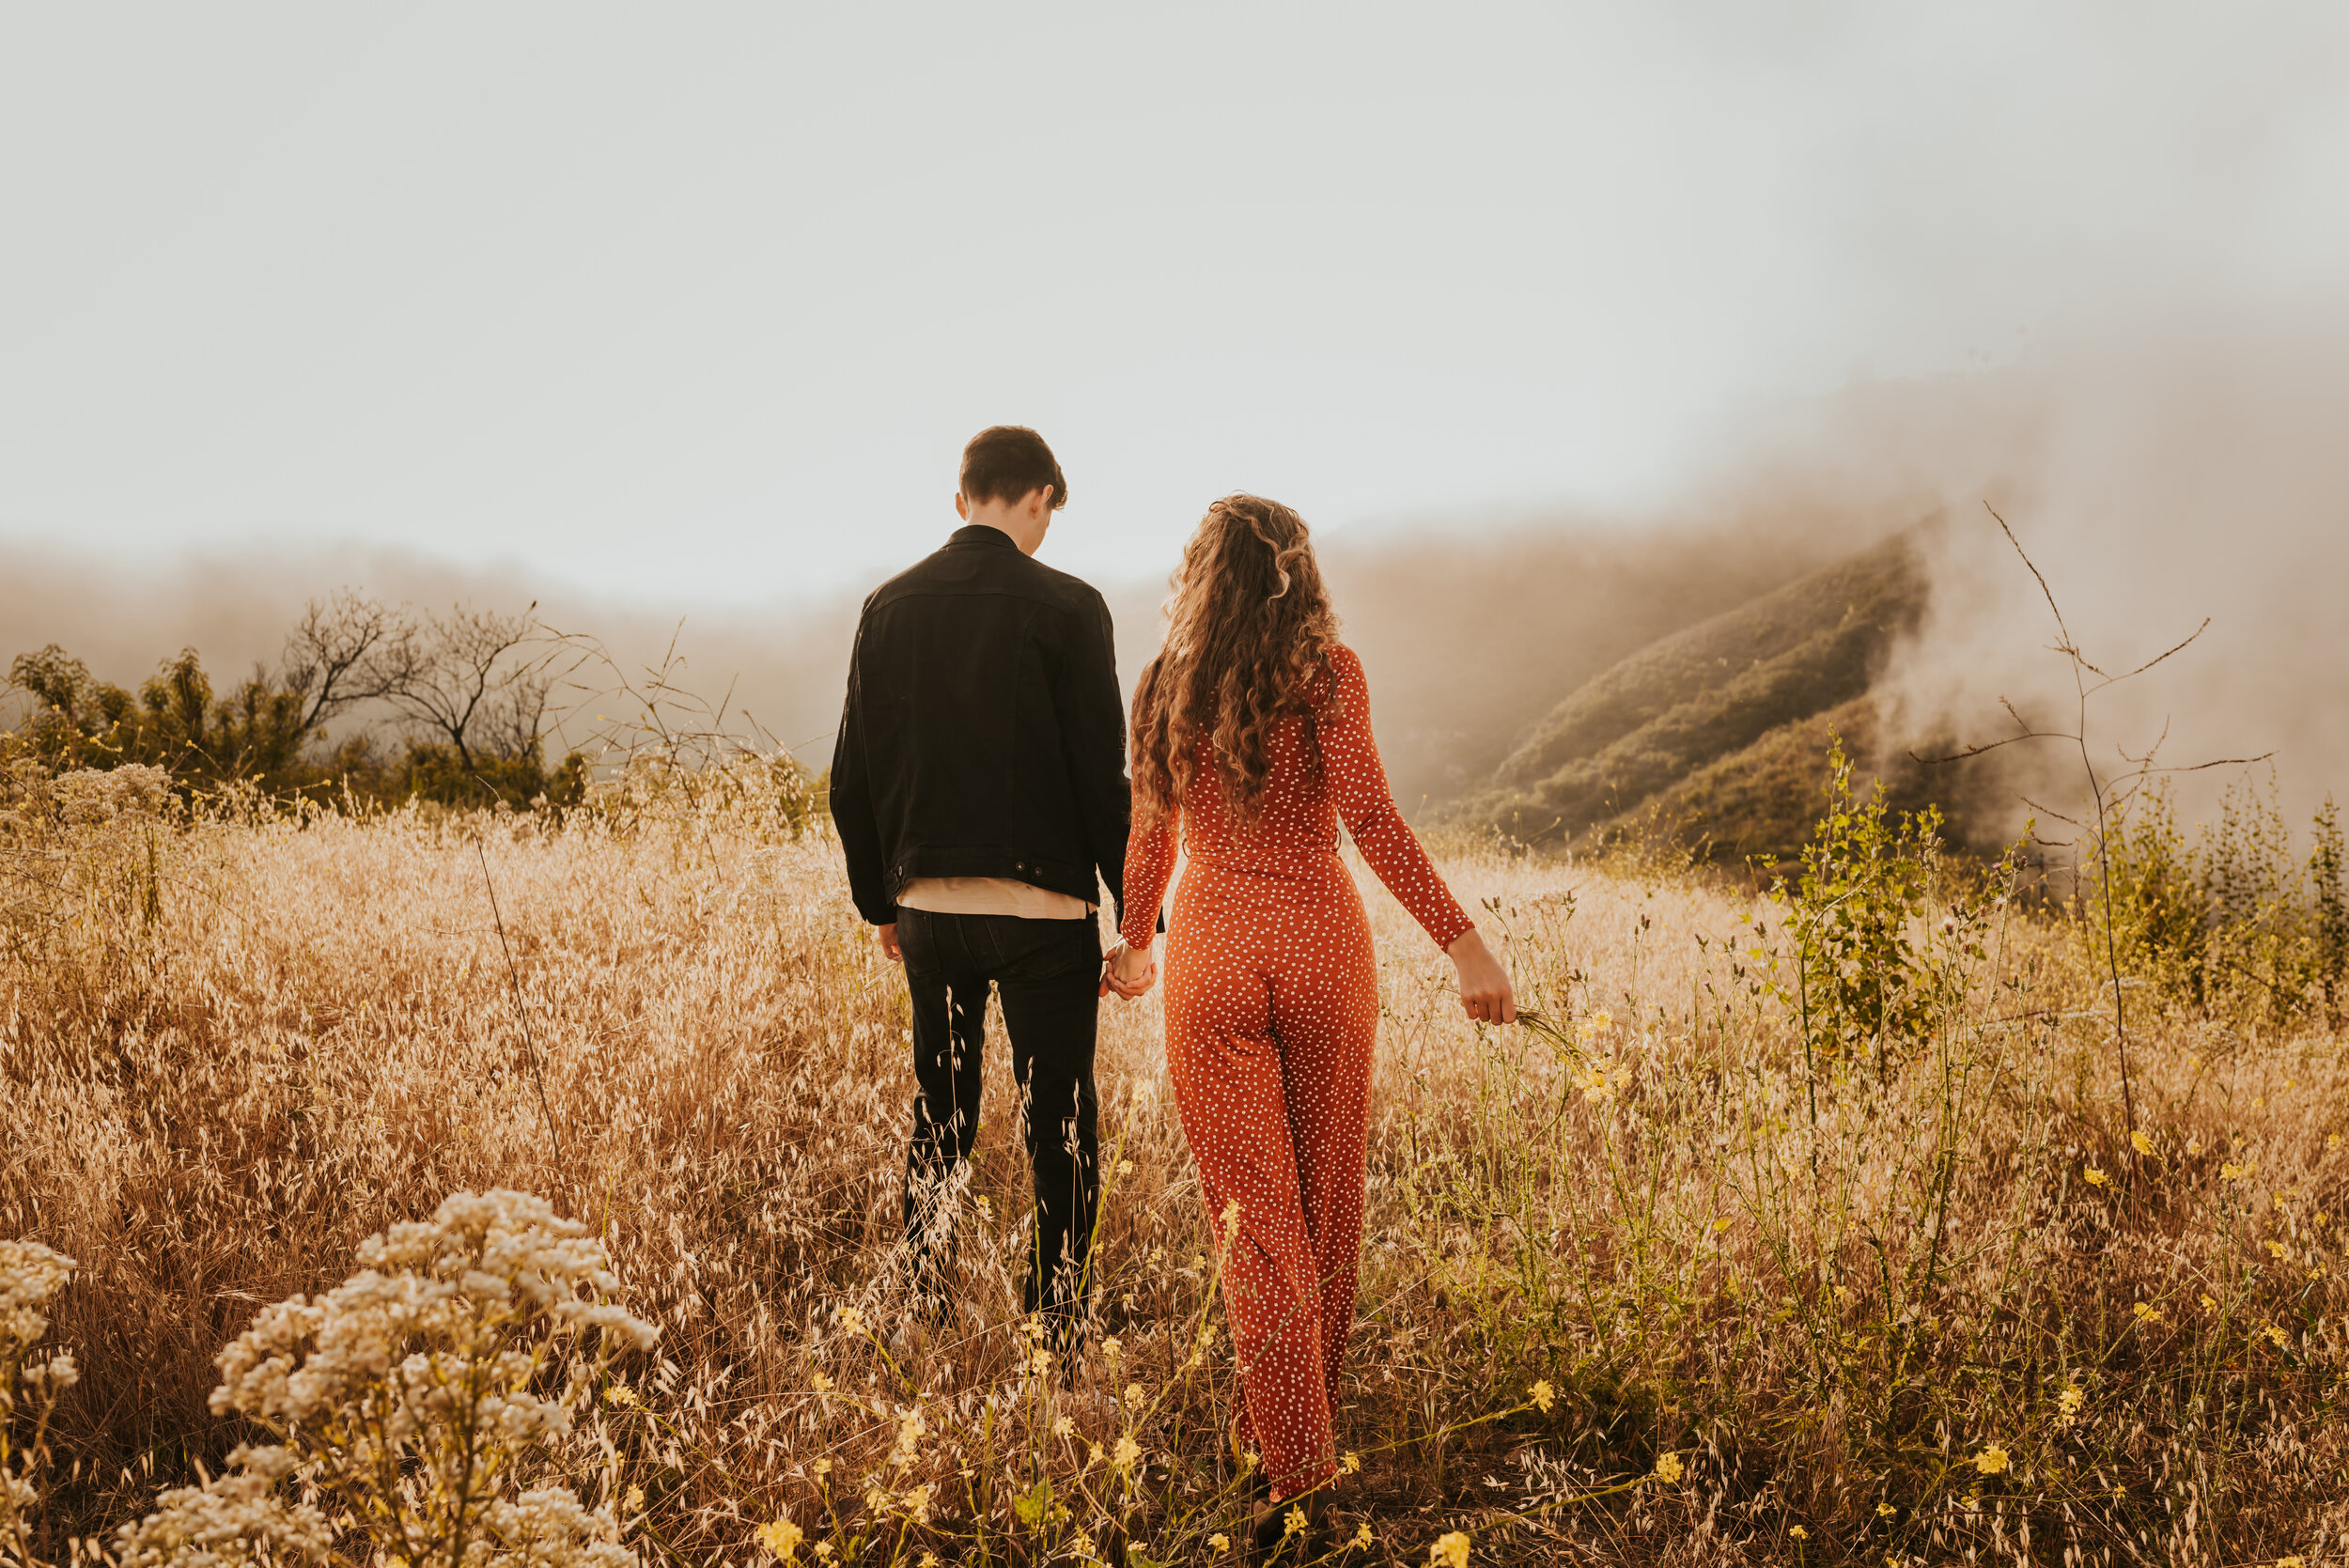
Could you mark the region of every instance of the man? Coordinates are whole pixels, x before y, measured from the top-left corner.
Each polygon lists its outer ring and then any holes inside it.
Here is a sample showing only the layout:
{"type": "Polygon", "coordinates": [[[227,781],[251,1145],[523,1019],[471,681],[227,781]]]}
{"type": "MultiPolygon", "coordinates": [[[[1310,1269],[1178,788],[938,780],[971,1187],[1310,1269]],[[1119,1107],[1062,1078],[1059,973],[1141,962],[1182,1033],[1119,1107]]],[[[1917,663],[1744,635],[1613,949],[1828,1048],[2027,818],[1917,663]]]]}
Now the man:
{"type": "Polygon", "coordinates": [[[846,853],[854,900],[890,960],[903,963],[911,1001],[916,1091],[903,1218],[919,1289],[942,1306],[941,1261],[953,1223],[947,1186],[972,1151],[978,1121],[984,1023],[990,983],[1001,996],[1034,1178],[1034,1236],[1024,1305],[1052,1317],[1064,1341],[1081,1314],[1098,1191],[1095,1046],[1097,1000],[1107,986],[1096,913],[1099,887],[1120,899],[1129,809],[1123,715],[1108,610],[1096,589],[1032,559],[1068,492],[1063,473],[1042,437],[1022,427],[982,430],[965,448],[956,508],[965,522],[938,551],[879,588],[863,605],[831,775],[831,807],[846,853]]]}

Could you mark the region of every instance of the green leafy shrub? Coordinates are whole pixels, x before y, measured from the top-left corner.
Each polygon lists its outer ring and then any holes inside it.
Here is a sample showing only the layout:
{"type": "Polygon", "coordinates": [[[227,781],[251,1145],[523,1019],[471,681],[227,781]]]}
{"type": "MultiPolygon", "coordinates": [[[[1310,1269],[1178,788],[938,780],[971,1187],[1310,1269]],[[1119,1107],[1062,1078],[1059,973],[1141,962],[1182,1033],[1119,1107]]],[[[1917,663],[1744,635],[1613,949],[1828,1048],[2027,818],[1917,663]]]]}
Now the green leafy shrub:
{"type": "Polygon", "coordinates": [[[2247,779],[2225,792],[2217,823],[2187,832],[2177,822],[2173,792],[2160,780],[2126,802],[2107,827],[2105,870],[2086,890],[2086,919],[2077,927],[2083,940],[2102,941],[2099,918],[2109,910],[2118,962],[2127,978],[2148,984],[2169,1002],[2235,1023],[2279,1027],[2317,1016],[2337,1026],[2341,1012],[2343,955],[2349,955],[2349,909],[2344,909],[2341,836],[2337,809],[2329,799],[2314,817],[2311,852],[2302,861],[2275,800],[2272,778],[2264,788],[2247,779]]]}
{"type": "Polygon", "coordinates": [[[1839,737],[1832,741],[1826,787],[1828,810],[1801,854],[1801,872],[1792,884],[1780,877],[1772,891],[1788,908],[1786,927],[1795,948],[1794,986],[1786,1000],[1799,1017],[1807,1048],[1829,1059],[1873,1055],[1881,1072],[1898,1047],[1929,1029],[1938,1000],[1919,957],[1915,932],[1940,865],[1938,808],[1891,815],[1880,780],[1864,796],[1854,788],[1852,766],[1839,737]]]}

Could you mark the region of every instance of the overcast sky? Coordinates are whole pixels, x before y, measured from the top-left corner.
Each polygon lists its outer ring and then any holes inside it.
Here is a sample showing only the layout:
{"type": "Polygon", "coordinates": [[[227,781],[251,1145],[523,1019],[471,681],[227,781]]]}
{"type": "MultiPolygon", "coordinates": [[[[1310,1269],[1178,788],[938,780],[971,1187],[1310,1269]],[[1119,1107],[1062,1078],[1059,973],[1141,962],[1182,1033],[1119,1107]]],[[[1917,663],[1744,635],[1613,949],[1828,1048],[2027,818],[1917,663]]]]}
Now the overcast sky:
{"type": "Polygon", "coordinates": [[[2349,8],[2334,4],[1716,4],[1128,7],[471,4],[0,5],[0,538],[139,558],[276,540],[398,543],[471,565],[508,560],[607,594],[740,602],[858,584],[907,561],[947,528],[959,442],[988,422],[1034,423],[1060,450],[1074,499],[1047,558],[1095,576],[1162,572],[1207,499],[1237,487],[1276,494],[1325,528],[1551,505],[1633,509],[1672,495],[1757,408],[1850,381],[2007,365],[2067,321],[2337,287],[2349,258],[2349,8]]]}

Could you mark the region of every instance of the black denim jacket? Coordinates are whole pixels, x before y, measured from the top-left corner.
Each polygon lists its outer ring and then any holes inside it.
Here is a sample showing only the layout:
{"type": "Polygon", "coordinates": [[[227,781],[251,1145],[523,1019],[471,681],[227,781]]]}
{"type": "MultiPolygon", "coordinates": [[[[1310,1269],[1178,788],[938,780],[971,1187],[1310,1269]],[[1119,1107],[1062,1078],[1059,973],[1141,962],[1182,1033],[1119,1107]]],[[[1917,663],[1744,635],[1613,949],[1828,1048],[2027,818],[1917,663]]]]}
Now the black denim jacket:
{"type": "Polygon", "coordinates": [[[1130,807],[1123,713],[1107,605],[1092,586],[1028,558],[1002,530],[975,524],[957,531],[943,548],[875,591],[863,609],[831,773],[830,807],[847,854],[852,894],[863,917],[875,924],[894,921],[896,898],[909,879],[921,877],[1001,877],[1099,903],[1097,875],[1122,920],[1122,878],[1130,807]]]}

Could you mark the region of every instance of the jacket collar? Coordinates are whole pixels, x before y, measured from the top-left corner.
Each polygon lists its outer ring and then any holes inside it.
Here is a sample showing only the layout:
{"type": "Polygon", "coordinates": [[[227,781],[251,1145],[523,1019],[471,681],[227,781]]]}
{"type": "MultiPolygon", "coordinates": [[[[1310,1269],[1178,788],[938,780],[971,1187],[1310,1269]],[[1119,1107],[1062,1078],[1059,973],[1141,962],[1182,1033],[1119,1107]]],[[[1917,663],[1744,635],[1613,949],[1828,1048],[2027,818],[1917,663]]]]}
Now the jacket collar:
{"type": "Polygon", "coordinates": [[[1002,530],[986,524],[971,524],[958,529],[952,534],[948,541],[949,547],[1000,548],[1017,552],[1019,549],[1017,542],[1002,530]]]}

